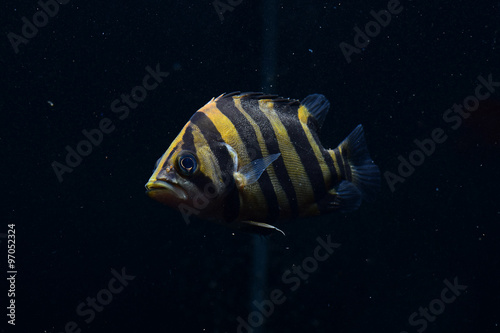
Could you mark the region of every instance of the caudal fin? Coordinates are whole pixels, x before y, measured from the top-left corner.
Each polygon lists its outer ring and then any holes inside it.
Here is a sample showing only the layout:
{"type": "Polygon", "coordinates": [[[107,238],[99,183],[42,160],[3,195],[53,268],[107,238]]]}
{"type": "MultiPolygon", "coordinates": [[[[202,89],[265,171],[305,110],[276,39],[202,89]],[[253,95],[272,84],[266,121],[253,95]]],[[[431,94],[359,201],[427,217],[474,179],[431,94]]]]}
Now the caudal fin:
{"type": "Polygon", "coordinates": [[[350,168],[351,174],[351,182],[360,192],[364,201],[373,202],[380,189],[380,172],[378,166],[374,164],[369,154],[365,139],[362,125],[358,125],[339,146],[342,155],[345,159],[350,168]]]}

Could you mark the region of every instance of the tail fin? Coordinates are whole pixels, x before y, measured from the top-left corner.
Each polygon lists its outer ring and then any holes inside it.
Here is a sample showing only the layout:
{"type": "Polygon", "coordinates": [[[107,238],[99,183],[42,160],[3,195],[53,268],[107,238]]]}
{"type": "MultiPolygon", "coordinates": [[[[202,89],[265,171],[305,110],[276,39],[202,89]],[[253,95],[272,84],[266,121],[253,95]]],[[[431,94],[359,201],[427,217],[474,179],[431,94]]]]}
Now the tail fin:
{"type": "Polygon", "coordinates": [[[362,125],[358,125],[339,146],[339,149],[346,160],[350,167],[352,177],[351,181],[361,193],[363,200],[370,202],[374,200],[376,195],[380,189],[380,172],[378,167],[371,159],[367,148],[362,125]]]}

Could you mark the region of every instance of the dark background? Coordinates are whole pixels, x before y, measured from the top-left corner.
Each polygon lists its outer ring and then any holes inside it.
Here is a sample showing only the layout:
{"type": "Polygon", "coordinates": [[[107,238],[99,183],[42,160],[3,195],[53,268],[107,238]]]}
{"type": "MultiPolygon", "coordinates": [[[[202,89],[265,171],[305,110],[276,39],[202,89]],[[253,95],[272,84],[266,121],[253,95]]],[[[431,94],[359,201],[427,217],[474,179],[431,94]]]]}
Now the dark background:
{"type": "MultiPolygon", "coordinates": [[[[392,193],[384,178],[378,200],[348,215],[339,214],[298,221],[282,227],[288,236],[275,235],[263,240],[268,246],[267,285],[260,290],[265,299],[274,287],[286,291],[287,302],[277,307],[260,332],[418,332],[408,321],[408,316],[441,295],[444,278],[469,287],[428,326],[425,332],[500,332],[499,192],[500,88],[455,132],[441,119],[446,110],[475,92],[478,74],[500,82],[500,3],[496,1],[402,1],[403,11],[392,20],[350,64],[346,62],[338,43],[353,43],[355,25],[362,28],[372,19],[369,11],[387,9],[387,1],[318,2],[292,1],[275,3],[245,1],[224,13],[222,23],[210,1],[185,2],[147,1],[69,1],[16,55],[7,38],[9,31],[21,35],[23,15],[30,20],[39,8],[34,0],[21,2],[8,1],[2,4],[0,124],[2,196],[2,233],[7,233],[7,224],[16,223],[16,328],[7,325],[4,313],[0,328],[6,332],[63,332],[66,322],[75,321],[83,332],[236,332],[238,315],[246,319],[252,303],[251,287],[254,238],[195,218],[187,227],[180,214],[153,201],[144,194],[144,187],[155,163],[192,114],[214,96],[227,91],[263,91],[263,56],[265,48],[274,48],[277,57],[272,92],[299,100],[312,92],[327,95],[332,105],[321,135],[325,147],[335,147],[359,122],[364,125],[371,156],[383,171],[397,172],[399,155],[407,157],[416,147],[412,140],[428,138],[433,128],[442,127],[450,137],[402,184],[392,193]],[[83,138],[82,130],[95,128],[105,116],[117,127],[60,183],[50,165],[54,160],[64,163],[66,144],[75,147],[83,138]],[[317,237],[329,235],[342,246],[293,293],[281,280],[282,273],[313,253],[317,237]],[[147,66],[157,66],[171,74],[123,121],[109,109],[112,101],[141,83],[147,66]],[[110,269],[123,269],[136,278],[89,324],[75,313],[77,305],[106,287],[112,276],[110,269]],[[276,28],[276,40],[264,42],[264,22],[276,28]],[[278,16],[275,23],[262,19],[274,5],[278,16]]],[[[1,241],[2,307],[6,313],[6,239],[1,241]]]]}

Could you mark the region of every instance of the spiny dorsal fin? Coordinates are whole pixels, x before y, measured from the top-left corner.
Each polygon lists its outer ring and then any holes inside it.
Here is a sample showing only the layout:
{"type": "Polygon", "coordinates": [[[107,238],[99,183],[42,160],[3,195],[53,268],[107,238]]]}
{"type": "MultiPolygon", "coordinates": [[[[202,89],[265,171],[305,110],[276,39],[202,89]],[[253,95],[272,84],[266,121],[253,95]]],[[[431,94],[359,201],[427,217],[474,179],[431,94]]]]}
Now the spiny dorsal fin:
{"type": "Polygon", "coordinates": [[[298,100],[280,97],[279,95],[269,94],[265,94],[261,92],[245,92],[241,93],[239,90],[234,92],[221,94],[220,96],[215,99],[216,101],[224,98],[233,97],[237,97],[241,99],[269,100],[275,104],[280,105],[300,105],[300,102],[298,100]]]}

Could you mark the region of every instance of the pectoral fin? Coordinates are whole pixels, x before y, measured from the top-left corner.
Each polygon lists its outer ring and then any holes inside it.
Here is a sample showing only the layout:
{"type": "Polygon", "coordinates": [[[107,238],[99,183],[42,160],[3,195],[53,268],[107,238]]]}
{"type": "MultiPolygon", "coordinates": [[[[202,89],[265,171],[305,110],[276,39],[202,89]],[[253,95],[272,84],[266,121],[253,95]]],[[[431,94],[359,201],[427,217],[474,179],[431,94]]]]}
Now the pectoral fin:
{"type": "Polygon", "coordinates": [[[234,173],[234,177],[239,188],[249,185],[257,181],[268,166],[276,160],[280,155],[280,153],[276,153],[265,157],[260,159],[257,159],[240,168],[240,170],[234,173]]]}

